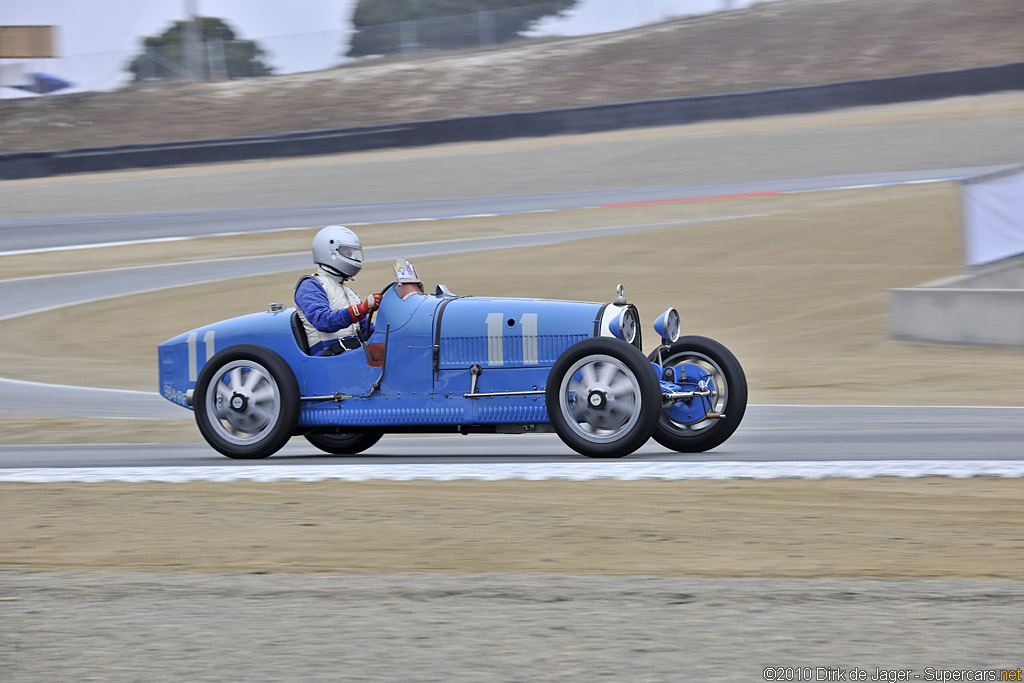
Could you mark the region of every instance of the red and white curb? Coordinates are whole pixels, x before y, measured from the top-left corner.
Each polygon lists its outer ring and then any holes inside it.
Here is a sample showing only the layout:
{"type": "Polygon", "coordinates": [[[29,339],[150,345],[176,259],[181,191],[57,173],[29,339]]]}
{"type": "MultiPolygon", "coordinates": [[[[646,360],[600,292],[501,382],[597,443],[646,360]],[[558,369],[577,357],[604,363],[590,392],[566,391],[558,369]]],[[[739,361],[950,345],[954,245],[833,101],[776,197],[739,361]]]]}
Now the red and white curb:
{"type": "Polygon", "coordinates": [[[678,481],[683,480],[803,479],[812,480],[839,478],[863,479],[881,477],[915,478],[926,477],[970,478],[977,477],[1024,478],[1024,460],[919,460],[915,461],[853,461],[699,462],[695,463],[655,462],[524,463],[464,464],[455,463],[404,465],[364,464],[302,467],[281,466],[143,467],[38,468],[0,470],[0,483],[39,483],[162,482],[166,483],[251,481],[256,482],[300,481],[430,481],[567,480],[573,481],[614,480],[627,481],[650,480],[678,481]]]}

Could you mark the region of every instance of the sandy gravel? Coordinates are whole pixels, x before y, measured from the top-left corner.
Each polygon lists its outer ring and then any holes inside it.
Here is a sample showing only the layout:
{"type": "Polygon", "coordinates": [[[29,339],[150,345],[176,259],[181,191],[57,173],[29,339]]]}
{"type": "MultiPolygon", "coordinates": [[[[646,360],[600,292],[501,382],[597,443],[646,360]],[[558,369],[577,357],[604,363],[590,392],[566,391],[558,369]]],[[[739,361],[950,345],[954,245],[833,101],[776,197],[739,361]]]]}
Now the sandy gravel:
{"type": "Polygon", "coordinates": [[[0,657],[7,681],[306,680],[422,681],[687,680],[757,681],[767,666],[905,669],[1014,669],[1020,665],[1024,508],[1021,479],[723,482],[454,482],[0,485],[0,536],[8,541],[0,561],[0,657]]]}
{"type": "Polygon", "coordinates": [[[740,577],[1019,578],[1024,574],[1024,479],[921,479],[628,482],[615,481],[381,482],[130,484],[0,484],[0,537],[7,539],[0,568],[46,570],[266,571],[276,573],[445,573],[536,572],[550,574],[740,577]]]}
{"type": "Polygon", "coordinates": [[[0,660],[9,683],[61,680],[90,681],[567,681],[759,681],[766,667],[855,667],[877,677],[877,671],[910,670],[923,677],[928,666],[937,671],[1018,669],[1024,647],[1020,626],[1024,589],[1021,580],[860,580],[573,577],[538,574],[335,576],[57,572],[44,574],[0,571],[0,660]]]}

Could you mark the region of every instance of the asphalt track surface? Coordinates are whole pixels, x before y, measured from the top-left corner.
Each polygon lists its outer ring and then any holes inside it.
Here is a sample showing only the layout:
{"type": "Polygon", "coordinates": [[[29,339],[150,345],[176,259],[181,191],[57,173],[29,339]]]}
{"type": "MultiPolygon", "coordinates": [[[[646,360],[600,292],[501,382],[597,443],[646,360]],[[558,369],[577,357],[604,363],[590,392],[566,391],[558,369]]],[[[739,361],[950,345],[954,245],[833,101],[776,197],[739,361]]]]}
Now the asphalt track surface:
{"type": "Polygon", "coordinates": [[[348,225],[473,216],[509,214],[597,207],[612,204],[627,204],[747,194],[810,191],[852,186],[966,178],[1000,170],[1004,165],[909,171],[679,186],[667,186],[513,195],[471,196],[443,199],[364,203],[144,212],[121,214],[91,214],[18,218],[0,218],[0,253],[67,248],[82,246],[274,230],[338,223],[341,216],[348,225]]]}
{"type": "MultiPolygon", "coordinates": [[[[833,178],[836,185],[849,184],[840,177],[1018,164],[1024,161],[1024,117],[970,121],[940,121],[863,125],[878,120],[855,111],[839,120],[828,116],[788,117],[782,122],[807,127],[799,130],[761,130],[780,123],[774,117],[754,124],[643,129],[610,134],[555,137],[235,164],[220,164],[153,171],[131,171],[0,183],[0,204],[4,219],[89,216],[99,219],[84,226],[71,219],[59,242],[74,245],[104,226],[102,215],[189,211],[257,209],[252,218],[271,207],[282,207],[270,227],[291,227],[280,222],[288,212],[337,205],[354,208],[399,202],[458,202],[462,207],[417,205],[426,214],[491,213],[501,209],[493,198],[582,192],[584,204],[599,203],[605,193],[615,202],[625,189],[696,187],[699,195],[729,193],[729,187],[752,192],[754,187],[789,179],[833,178]]],[[[0,230],[5,250],[15,248],[5,232],[0,230]]],[[[331,221],[353,222],[357,216],[331,216],[331,221]]],[[[308,222],[309,213],[297,225],[316,225],[308,222]]],[[[231,227],[254,228],[244,222],[231,227]]],[[[175,231],[189,230],[181,222],[175,231]]]]}
{"type": "MultiPolygon", "coordinates": [[[[1024,439],[1024,408],[960,408],[751,406],[739,431],[724,446],[709,454],[685,455],[673,453],[652,442],[630,457],[630,462],[759,462],[913,460],[1019,460],[1024,439]]],[[[305,268],[309,257],[304,253],[219,260],[214,270],[208,262],[175,264],[0,281],[0,319],[123,294],[208,281],[213,271],[222,279],[305,268]]],[[[551,463],[578,462],[581,458],[563,445],[554,435],[474,436],[388,437],[364,456],[340,458],[324,454],[297,440],[261,465],[273,466],[456,463],[461,464],[515,462],[551,463]]],[[[191,419],[191,414],[152,393],[112,389],[47,385],[0,378],[0,411],[7,414],[44,414],[106,418],[191,419]]],[[[150,444],[138,445],[0,446],[0,469],[92,467],[175,467],[246,466],[252,464],[225,459],[204,444],[150,444]]],[[[377,260],[550,243],[665,227],[661,224],[623,225],[573,231],[384,246],[367,249],[367,259],[377,260]]],[[[885,174],[842,179],[849,184],[903,182],[962,177],[983,169],[943,169],[929,173],[885,174]]],[[[830,178],[802,183],[801,190],[835,186],[830,178]]],[[[605,193],[593,199],[607,203],[624,199],[626,194],[605,193]]],[[[768,191],[749,187],[722,186],[717,192],[768,191]]],[[[691,196],[699,196],[707,188],[691,188],[691,196]]]]}
{"type": "MultiPolygon", "coordinates": [[[[1020,460],[1024,433],[1024,408],[801,406],[755,406],[750,406],[739,431],[722,446],[704,454],[677,454],[652,441],[622,462],[637,463],[676,462],[812,462],[926,460],[1020,460]]],[[[524,435],[472,435],[388,436],[362,456],[329,456],[301,440],[294,440],[275,456],[259,461],[233,461],[218,454],[205,444],[57,445],[0,446],[0,470],[25,468],[122,467],[216,467],[357,465],[400,466],[425,464],[570,463],[593,462],[574,453],[553,434],[524,435]]],[[[191,412],[172,406],[184,419],[191,419],[191,412]]]]}
{"type": "MultiPolygon", "coordinates": [[[[0,220],[0,242],[3,252],[71,248],[79,245],[177,238],[335,223],[340,213],[351,223],[526,212],[747,193],[805,191],[839,187],[950,179],[976,175],[1024,160],[1024,118],[1005,121],[932,123],[781,132],[590,145],[563,143],[553,148],[527,144],[462,155],[414,155],[366,163],[322,159],[319,167],[242,165],[236,174],[222,173],[217,165],[163,173],[61,179],[58,185],[29,181],[0,184],[6,218],[0,220]]],[[[697,456],[673,454],[652,443],[631,457],[635,460],[729,461],[928,459],[1021,459],[1024,409],[960,408],[751,406],[741,430],[717,451],[697,456]]],[[[335,459],[297,441],[261,465],[384,462],[494,462],[532,458],[540,462],[579,460],[552,435],[530,436],[387,438],[365,456],[335,459]]],[[[211,262],[0,281],[0,320],[110,296],[210,280],[211,262]]],[[[191,416],[154,394],[0,380],[0,413],[179,419],[191,416]]],[[[33,467],[211,465],[233,464],[204,445],[0,446],[0,468],[33,467]]],[[[664,226],[615,226],[562,233],[378,247],[367,252],[374,259],[551,243],[664,226]]],[[[218,279],[306,268],[308,256],[304,253],[217,261],[218,279]]]]}
{"type": "MultiPolygon", "coordinates": [[[[42,311],[111,297],[236,278],[307,269],[310,265],[309,251],[292,253],[177,263],[13,279],[0,281],[0,320],[42,311]]],[[[409,243],[367,247],[364,251],[365,262],[393,261],[397,258],[419,258],[429,256],[552,244],[669,227],[695,226],[749,216],[731,217],[645,224],[613,225],[583,229],[409,243]]]]}

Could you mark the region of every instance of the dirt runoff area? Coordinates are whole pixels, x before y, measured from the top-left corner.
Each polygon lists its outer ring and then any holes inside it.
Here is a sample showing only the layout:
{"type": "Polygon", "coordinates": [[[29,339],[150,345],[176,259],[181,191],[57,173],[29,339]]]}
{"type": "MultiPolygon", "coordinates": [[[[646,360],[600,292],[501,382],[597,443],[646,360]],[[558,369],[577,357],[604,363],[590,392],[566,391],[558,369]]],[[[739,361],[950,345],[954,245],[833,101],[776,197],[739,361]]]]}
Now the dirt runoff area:
{"type": "Polygon", "coordinates": [[[624,482],[620,481],[382,482],[130,484],[0,484],[0,537],[6,539],[0,569],[113,571],[117,570],[358,574],[373,573],[476,574],[498,572],[593,575],[746,577],[979,578],[1021,578],[1024,561],[1024,482],[983,478],[966,480],[922,479],[624,482]]]}
{"type": "Polygon", "coordinates": [[[589,481],[114,484],[0,484],[0,652],[5,681],[74,680],[135,681],[295,680],[430,681],[698,680],[763,681],[768,667],[857,667],[884,681],[877,672],[1017,668],[1023,646],[1019,626],[1024,597],[1024,489],[1019,479],[874,480],[629,482],[589,481]]]}
{"type": "Polygon", "coordinates": [[[576,482],[541,481],[449,482],[106,484],[0,484],[0,652],[5,681],[74,680],[135,681],[295,680],[432,681],[696,680],[762,681],[768,667],[857,667],[872,673],[898,671],[1016,668],[1023,648],[1019,626],[1024,597],[1024,487],[1019,479],[875,479],[806,481],[576,482]]]}

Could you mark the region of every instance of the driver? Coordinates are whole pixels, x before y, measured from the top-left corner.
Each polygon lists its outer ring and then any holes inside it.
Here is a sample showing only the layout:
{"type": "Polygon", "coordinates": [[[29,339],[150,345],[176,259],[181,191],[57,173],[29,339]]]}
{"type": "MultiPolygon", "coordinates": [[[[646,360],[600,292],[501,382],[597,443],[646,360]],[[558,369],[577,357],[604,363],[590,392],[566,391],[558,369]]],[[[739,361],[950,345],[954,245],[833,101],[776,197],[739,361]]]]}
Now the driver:
{"type": "Polygon", "coordinates": [[[313,261],[318,267],[314,273],[302,277],[297,283],[294,298],[309,344],[310,355],[321,356],[337,355],[347,349],[359,349],[360,343],[357,335],[361,328],[365,340],[373,330],[366,317],[379,306],[382,294],[374,293],[362,301],[357,293],[345,284],[347,280],[354,278],[362,268],[362,252],[359,238],[351,229],[337,225],[331,225],[320,230],[314,238],[312,246],[313,261]]]}

